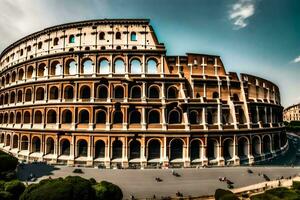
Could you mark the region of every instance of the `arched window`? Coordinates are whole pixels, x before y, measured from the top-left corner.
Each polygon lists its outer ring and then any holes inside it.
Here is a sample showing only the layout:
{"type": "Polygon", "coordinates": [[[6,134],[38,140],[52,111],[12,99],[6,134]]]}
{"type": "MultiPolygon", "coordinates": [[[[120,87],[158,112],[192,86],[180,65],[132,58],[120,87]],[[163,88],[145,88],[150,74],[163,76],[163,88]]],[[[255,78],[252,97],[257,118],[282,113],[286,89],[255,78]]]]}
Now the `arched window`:
{"type": "Polygon", "coordinates": [[[11,92],[10,97],[10,102],[11,104],[15,103],[15,92],[11,92]]]}
{"type": "Polygon", "coordinates": [[[27,69],[27,79],[28,79],[32,78],[33,71],[33,67],[31,66],[30,65],[27,69]]]}
{"type": "Polygon", "coordinates": [[[80,98],[83,99],[90,99],[90,87],[88,86],[83,86],[82,88],[81,86],[80,94],[80,98]]]}
{"type": "Polygon", "coordinates": [[[50,89],[50,98],[51,100],[56,99],[58,99],[58,95],[59,97],[58,92],[58,88],[56,86],[52,86],[50,89]]]}
{"type": "Polygon", "coordinates": [[[108,60],[104,59],[100,61],[99,68],[99,73],[102,74],[108,74],[109,72],[109,64],[108,60]]]}
{"type": "Polygon", "coordinates": [[[73,60],[69,61],[68,61],[65,67],[65,74],[68,75],[75,75],[77,72],[77,65],[75,61],[73,60]]]}
{"type": "Polygon", "coordinates": [[[56,123],[57,119],[56,115],[56,111],[52,110],[49,110],[47,114],[47,123],[51,124],[52,123],[56,123]]]}
{"type": "Polygon", "coordinates": [[[112,159],[122,158],[122,151],[123,145],[121,141],[119,140],[115,140],[112,145],[112,159]]]}
{"type": "Polygon", "coordinates": [[[79,140],[77,143],[78,150],[77,151],[77,156],[80,157],[86,157],[87,155],[88,149],[88,145],[86,140],[79,140]]]}
{"type": "Polygon", "coordinates": [[[40,64],[38,67],[38,77],[44,77],[45,75],[45,69],[46,65],[44,64],[40,64]]]}
{"type": "Polygon", "coordinates": [[[141,88],[138,86],[133,86],[131,90],[131,98],[141,98],[141,88]]]}
{"type": "Polygon", "coordinates": [[[27,102],[32,100],[32,94],[31,89],[27,89],[25,95],[26,95],[25,98],[26,103],[27,102]]]}
{"type": "Polygon", "coordinates": [[[172,110],[169,114],[169,121],[168,119],[169,123],[170,124],[176,124],[181,123],[180,115],[179,111],[175,110],[172,110]]]}
{"type": "Polygon", "coordinates": [[[96,140],[95,147],[95,158],[104,158],[105,156],[105,145],[104,141],[100,140],[98,140],[97,142],[96,140]]]}
{"type": "Polygon", "coordinates": [[[62,123],[64,124],[68,123],[72,123],[72,112],[69,110],[67,109],[63,111],[62,116],[62,123]]]}
{"type": "Polygon", "coordinates": [[[102,85],[98,87],[98,98],[102,99],[106,99],[108,96],[108,91],[106,86],[102,85]]]}
{"type": "Polygon", "coordinates": [[[69,38],[69,43],[75,43],[75,36],[74,35],[70,35],[69,38]]]}
{"type": "Polygon", "coordinates": [[[7,124],[8,122],[8,113],[5,113],[4,116],[4,124],[7,124]]]}
{"type": "Polygon", "coordinates": [[[24,70],[21,68],[19,71],[18,76],[18,80],[23,80],[24,76],[24,70]]]}
{"type": "Polygon", "coordinates": [[[12,112],[11,111],[9,119],[9,123],[12,124],[14,123],[14,113],[12,112]]]}
{"type": "Polygon", "coordinates": [[[64,99],[69,99],[67,100],[73,99],[73,87],[69,85],[70,86],[66,86],[64,92],[64,99]]]}
{"type": "Polygon", "coordinates": [[[21,114],[21,112],[17,112],[16,117],[16,124],[20,124],[21,122],[21,117],[22,119],[21,114]]]}
{"type": "Polygon", "coordinates": [[[105,40],[105,33],[104,32],[100,32],[99,37],[100,40],[105,40]]]}
{"type": "Polygon", "coordinates": [[[130,39],[131,37],[131,41],[137,41],[137,36],[136,32],[132,32],[131,35],[130,39]]]}
{"type": "Polygon", "coordinates": [[[6,76],[6,84],[9,84],[10,82],[10,75],[8,73],[6,76]]]}
{"type": "Polygon", "coordinates": [[[50,137],[48,139],[47,137],[46,144],[46,154],[54,154],[54,139],[50,137]]]}
{"type": "Polygon", "coordinates": [[[160,123],[160,113],[156,110],[151,110],[149,113],[149,117],[148,122],[149,124],[160,123]]]}
{"type": "Polygon", "coordinates": [[[113,117],[113,122],[114,124],[123,123],[123,113],[120,111],[115,111],[113,117]]]}
{"type": "Polygon", "coordinates": [[[41,141],[39,137],[33,137],[32,142],[32,152],[40,152],[41,148],[41,141]]]}
{"type": "Polygon", "coordinates": [[[22,136],[21,141],[21,150],[28,150],[28,145],[29,147],[28,142],[28,137],[26,136],[22,136]]]}
{"type": "Polygon", "coordinates": [[[35,112],[34,119],[34,123],[39,124],[43,123],[42,122],[42,112],[38,110],[38,111],[35,112]]]}
{"type": "Polygon", "coordinates": [[[29,46],[31,45],[27,46],[27,52],[30,52],[31,50],[31,46],[29,46]]]}
{"type": "Polygon", "coordinates": [[[136,159],[140,158],[141,152],[141,145],[140,141],[136,140],[132,140],[130,143],[129,148],[129,159],[136,159]]]}
{"type": "Polygon", "coordinates": [[[115,89],[115,93],[114,94],[115,98],[124,98],[124,90],[122,86],[116,86],[115,89]]]}
{"type": "Polygon", "coordinates": [[[10,81],[15,82],[16,80],[16,73],[15,70],[12,74],[12,80],[10,81]]]}
{"type": "Polygon", "coordinates": [[[132,111],[130,115],[130,124],[134,124],[135,123],[136,124],[140,124],[141,122],[141,115],[139,111],[132,111]]]}
{"type": "Polygon", "coordinates": [[[66,156],[70,155],[70,143],[67,139],[63,139],[61,142],[61,155],[66,155],[66,156]]]}
{"type": "Polygon", "coordinates": [[[58,45],[59,40],[60,39],[56,37],[55,39],[54,37],[53,44],[54,46],[58,45]]]}
{"type": "Polygon", "coordinates": [[[13,148],[18,148],[18,137],[19,136],[15,135],[13,137],[13,148]]]}
{"type": "Polygon", "coordinates": [[[4,99],[4,104],[8,104],[9,100],[8,102],[9,97],[8,93],[6,93],[4,99]]]}
{"type": "Polygon", "coordinates": [[[93,72],[93,62],[90,60],[86,60],[83,62],[82,71],[81,73],[86,74],[92,74],[93,72]]]}
{"type": "Polygon", "coordinates": [[[117,40],[120,39],[121,39],[121,33],[120,32],[116,32],[116,36],[115,34],[117,40]]]}
{"type": "Polygon", "coordinates": [[[24,114],[24,118],[23,123],[27,124],[30,123],[30,112],[28,111],[27,110],[24,114]]]}
{"type": "Polygon", "coordinates": [[[160,97],[159,92],[159,88],[155,86],[151,86],[149,90],[149,98],[159,98],[160,97]]]}
{"type": "Polygon", "coordinates": [[[171,141],[170,148],[170,160],[178,159],[182,159],[183,157],[183,151],[184,145],[182,140],[180,139],[175,139],[171,141]]]}
{"type": "Polygon", "coordinates": [[[214,92],[213,95],[213,99],[218,99],[219,97],[219,93],[218,92],[214,92]]]}
{"type": "Polygon", "coordinates": [[[86,110],[81,110],[79,114],[79,123],[89,123],[89,112],[86,110]]]}
{"type": "Polygon", "coordinates": [[[197,111],[191,111],[189,115],[189,118],[190,124],[199,124],[198,113],[197,111]]]}
{"type": "Polygon", "coordinates": [[[38,49],[42,49],[43,44],[44,43],[40,42],[38,44],[38,49]]]}
{"type": "Polygon", "coordinates": [[[153,139],[149,141],[148,146],[148,160],[157,159],[159,159],[161,154],[161,144],[159,140],[157,139],[153,139]]]}
{"type": "Polygon", "coordinates": [[[36,98],[37,102],[39,100],[44,100],[44,88],[40,87],[36,90],[36,98]]]}
{"type": "Polygon", "coordinates": [[[106,122],[106,115],[105,111],[100,110],[100,111],[97,112],[96,117],[96,123],[103,124],[107,123],[106,122]]]}
{"type": "Polygon", "coordinates": [[[114,73],[119,74],[124,74],[125,72],[125,65],[123,60],[119,59],[117,59],[114,63],[114,73]]]}
{"type": "Polygon", "coordinates": [[[133,74],[141,74],[141,63],[138,59],[134,59],[130,62],[130,67],[132,75],[133,74]]]}
{"type": "Polygon", "coordinates": [[[167,96],[168,94],[168,98],[177,98],[178,92],[176,88],[174,87],[169,87],[168,89],[167,96]]]}
{"type": "Polygon", "coordinates": [[[60,75],[61,75],[62,66],[61,66],[59,62],[55,61],[57,62],[53,62],[50,69],[50,75],[57,75],[55,76],[60,75]]]}

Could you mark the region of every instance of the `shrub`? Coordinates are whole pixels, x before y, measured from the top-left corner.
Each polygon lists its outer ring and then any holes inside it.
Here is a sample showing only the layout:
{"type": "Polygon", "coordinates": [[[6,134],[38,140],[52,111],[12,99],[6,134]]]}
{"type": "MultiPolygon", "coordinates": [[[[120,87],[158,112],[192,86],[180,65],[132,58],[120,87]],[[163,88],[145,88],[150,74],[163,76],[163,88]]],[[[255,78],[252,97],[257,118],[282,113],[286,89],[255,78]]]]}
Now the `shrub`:
{"type": "Polygon", "coordinates": [[[280,187],[278,188],[276,188],[268,190],[264,193],[269,194],[270,194],[274,196],[278,197],[282,199],[282,198],[291,199],[297,199],[298,195],[295,191],[291,190],[287,189],[289,188],[280,187]]]}
{"type": "Polygon", "coordinates": [[[260,194],[256,195],[250,197],[251,200],[281,200],[281,199],[277,197],[270,194],[262,193],[264,194],[260,194]]]}
{"type": "Polygon", "coordinates": [[[227,194],[223,196],[218,200],[239,200],[239,198],[234,194],[227,194]]]}
{"type": "Polygon", "coordinates": [[[300,181],[293,181],[293,186],[292,184],[293,189],[300,190],[300,181]]]}
{"type": "Polygon", "coordinates": [[[233,194],[231,191],[222,189],[217,189],[215,192],[215,199],[217,200],[221,200],[222,197],[226,195],[230,195],[233,194]]]}
{"type": "Polygon", "coordinates": [[[103,181],[93,186],[96,191],[96,196],[97,200],[104,200],[108,199],[113,200],[120,200],[123,198],[123,194],[121,189],[116,185],[106,181],[103,181]]]}
{"type": "Polygon", "coordinates": [[[6,182],[4,186],[5,187],[5,191],[11,193],[13,197],[13,199],[19,199],[20,195],[24,192],[25,188],[25,186],[21,181],[17,180],[12,180],[14,181],[6,182]]]}
{"type": "Polygon", "coordinates": [[[0,154],[0,172],[12,171],[15,170],[18,164],[18,159],[10,155],[6,154],[0,154]]]}
{"type": "Polygon", "coordinates": [[[13,198],[12,194],[11,194],[8,192],[4,191],[0,191],[0,199],[3,200],[13,200],[13,198]]]}
{"type": "Polygon", "coordinates": [[[72,199],[84,200],[95,199],[96,196],[95,191],[92,187],[92,185],[90,181],[86,179],[82,178],[78,176],[69,176],[65,178],[65,181],[72,185],[73,192],[72,196],[73,195],[72,199]]]}

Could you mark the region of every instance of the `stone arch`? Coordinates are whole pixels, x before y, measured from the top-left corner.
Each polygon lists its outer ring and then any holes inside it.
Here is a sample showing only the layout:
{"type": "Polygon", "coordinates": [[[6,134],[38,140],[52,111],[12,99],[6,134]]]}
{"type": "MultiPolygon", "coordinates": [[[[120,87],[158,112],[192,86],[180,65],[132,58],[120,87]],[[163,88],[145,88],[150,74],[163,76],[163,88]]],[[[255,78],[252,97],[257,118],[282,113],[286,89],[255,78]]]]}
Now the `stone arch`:
{"type": "Polygon", "coordinates": [[[151,85],[149,88],[148,97],[151,98],[155,98],[153,99],[157,98],[160,98],[160,91],[159,86],[155,85],[151,85]]]}
{"type": "Polygon", "coordinates": [[[77,157],[87,157],[88,153],[88,142],[86,140],[82,139],[81,139],[77,141],[77,157]]]}
{"type": "Polygon", "coordinates": [[[60,154],[63,155],[69,156],[70,154],[70,141],[67,139],[62,139],[60,142],[60,154]]]}
{"type": "Polygon", "coordinates": [[[201,140],[199,139],[193,139],[192,141],[191,139],[190,146],[190,155],[191,161],[193,161],[201,158],[202,156],[202,148],[203,144],[201,140]]]}
{"type": "Polygon", "coordinates": [[[112,120],[114,124],[118,124],[123,123],[123,115],[122,111],[114,111],[113,118],[113,120],[112,120]]]}
{"type": "Polygon", "coordinates": [[[13,135],[13,147],[11,148],[18,148],[19,144],[18,146],[18,135],[14,134],[16,135],[13,135]]]}
{"type": "Polygon", "coordinates": [[[94,65],[91,59],[87,58],[88,59],[85,59],[82,63],[81,73],[84,74],[92,74],[93,72],[94,65]]]}
{"type": "Polygon", "coordinates": [[[41,111],[40,110],[36,110],[38,111],[35,111],[34,119],[34,123],[39,124],[41,124],[43,120],[43,117],[41,116],[43,116],[41,111]]]}
{"type": "Polygon", "coordinates": [[[62,116],[62,123],[64,124],[68,124],[72,123],[72,113],[69,109],[65,109],[64,111],[63,109],[62,116]]]}
{"type": "Polygon", "coordinates": [[[59,61],[53,61],[50,66],[50,75],[54,76],[61,75],[62,75],[62,67],[59,61]]]}
{"type": "Polygon", "coordinates": [[[24,78],[24,72],[23,68],[20,68],[18,72],[18,80],[23,80],[24,78]]]}
{"type": "Polygon", "coordinates": [[[89,86],[85,85],[81,87],[80,90],[80,98],[83,99],[90,99],[91,95],[91,92],[89,91],[91,91],[89,86]]]}
{"type": "Polygon", "coordinates": [[[10,113],[9,122],[11,124],[13,124],[15,119],[15,116],[13,112],[10,113]]]}
{"type": "Polygon", "coordinates": [[[97,89],[98,93],[97,91],[97,98],[102,99],[104,99],[108,98],[108,90],[107,86],[102,84],[103,85],[99,85],[97,89]]]}
{"type": "Polygon", "coordinates": [[[114,73],[117,74],[124,74],[125,72],[125,64],[123,60],[124,59],[118,58],[116,60],[115,58],[114,65],[114,73]]]}
{"type": "Polygon", "coordinates": [[[242,137],[238,138],[238,157],[239,155],[240,159],[245,158],[247,158],[249,154],[248,148],[249,144],[249,139],[246,137],[242,137]]]}
{"type": "Polygon", "coordinates": [[[27,79],[31,79],[33,74],[33,66],[29,66],[27,69],[27,79]]]}
{"type": "Polygon", "coordinates": [[[106,117],[107,115],[105,111],[104,110],[100,110],[96,112],[96,123],[99,124],[105,124],[106,122],[106,117]]]}
{"type": "Polygon", "coordinates": [[[25,135],[24,134],[21,138],[21,150],[29,150],[28,146],[29,148],[29,141],[27,136],[25,135]]]}
{"type": "Polygon", "coordinates": [[[134,139],[130,141],[129,146],[129,157],[130,161],[132,159],[139,159],[141,156],[141,144],[139,140],[136,140],[134,139]]]}
{"type": "Polygon", "coordinates": [[[218,150],[219,144],[217,140],[212,138],[208,138],[207,141],[207,156],[208,160],[214,160],[218,158],[219,154],[218,150]]]}
{"type": "Polygon", "coordinates": [[[152,58],[151,58],[147,60],[146,70],[148,74],[157,74],[158,72],[158,64],[156,59],[152,58]]]}
{"type": "Polygon", "coordinates": [[[65,87],[64,92],[64,98],[65,100],[69,100],[74,98],[74,90],[73,86],[69,85],[65,87]]]}
{"type": "Polygon", "coordinates": [[[148,157],[147,155],[148,160],[159,159],[160,159],[161,155],[161,141],[159,139],[153,138],[149,140],[147,145],[148,149],[148,157]]]}
{"type": "Polygon", "coordinates": [[[7,111],[4,115],[4,124],[7,124],[8,122],[8,115],[7,111]]]}
{"type": "Polygon", "coordinates": [[[170,161],[177,159],[182,159],[183,157],[184,141],[180,138],[175,138],[170,141],[170,161]]]}
{"type": "Polygon", "coordinates": [[[71,59],[67,61],[65,67],[64,73],[67,75],[73,75],[77,74],[77,62],[76,64],[75,60],[71,59]]]}
{"type": "Polygon", "coordinates": [[[29,87],[27,90],[26,88],[25,96],[25,100],[26,102],[31,101],[32,101],[32,91],[29,87]]]}
{"type": "Polygon", "coordinates": [[[137,85],[133,86],[131,89],[131,93],[130,97],[133,98],[138,99],[136,98],[141,98],[141,87],[137,85]]]}
{"type": "Polygon", "coordinates": [[[117,85],[114,89],[114,97],[117,98],[124,98],[124,87],[120,85],[117,85]]]}
{"type": "Polygon", "coordinates": [[[41,141],[39,137],[35,136],[32,138],[32,152],[40,152],[41,150],[41,141]]]}
{"type": "Polygon", "coordinates": [[[118,140],[114,140],[112,144],[112,159],[122,158],[122,151],[123,145],[122,141],[118,140]]]}
{"type": "Polygon", "coordinates": [[[47,114],[47,123],[51,124],[52,122],[52,124],[57,122],[57,118],[56,111],[52,109],[48,111],[47,114]]]}
{"type": "Polygon", "coordinates": [[[21,123],[21,119],[22,117],[21,112],[17,112],[16,115],[16,124],[20,124],[21,123]]]}
{"type": "Polygon", "coordinates": [[[103,74],[108,74],[109,72],[110,63],[109,62],[107,59],[101,59],[99,63],[99,66],[98,73],[103,74]]]}
{"type": "Polygon", "coordinates": [[[198,111],[194,110],[191,110],[189,113],[189,120],[190,124],[199,124],[200,123],[199,119],[199,115],[198,111]]]}
{"type": "Polygon", "coordinates": [[[252,139],[252,153],[254,156],[258,156],[261,155],[261,140],[259,136],[254,136],[252,139]]]}
{"type": "Polygon", "coordinates": [[[234,156],[234,143],[232,138],[226,138],[223,142],[223,149],[224,157],[225,161],[231,160],[234,156]]]}
{"type": "Polygon", "coordinates": [[[37,76],[40,77],[44,77],[45,76],[45,72],[46,66],[44,63],[40,63],[42,64],[39,64],[37,72],[37,76]]]}
{"type": "Polygon", "coordinates": [[[88,124],[90,120],[90,115],[88,110],[82,109],[84,110],[80,110],[79,115],[79,123],[81,123],[88,124]]]}
{"type": "Polygon", "coordinates": [[[36,98],[37,102],[39,100],[44,100],[44,94],[45,92],[43,87],[38,87],[36,91],[36,98]]]}
{"type": "Polygon", "coordinates": [[[54,139],[52,137],[48,137],[46,141],[46,152],[44,153],[49,154],[54,154],[54,139]]]}
{"type": "Polygon", "coordinates": [[[271,140],[270,135],[264,135],[263,138],[263,153],[266,154],[270,153],[272,149],[271,148],[271,140]]]}
{"type": "Polygon", "coordinates": [[[153,109],[152,111],[151,109],[148,115],[148,123],[151,124],[160,123],[160,112],[157,110],[153,109]]]}
{"type": "Polygon", "coordinates": [[[102,140],[97,140],[95,144],[95,158],[104,158],[105,156],[105,150],[106,146],[104,141],[102,140]]]}
{"type": "Polygon", "coordinates": [[[14,91],[13,90],[10,94],[10,102],[11,104],[15,103],[15,96],[16,96],[14,91]]]}
{"type": "Polygon", "coordinates": [[[17,101],[18,103],[23,101],[23,94],[22,90],[18,90],[17,95],[17,101]]]}
{"type": "Polygon", "coordinates": [[[52,86],[50,89],[50,95],[49,93],[50,100],[55,100],[59,98],[59,90],[57,86],[52,86]]]}
{"type": "Polygon", "coordinates": [[[11,138],[10,134],[7,134],[6,137],[6,145],[4,146],[10,146],[11,144],[11,138]]]}
{"type": "Polygon", "coordinates": [[[1,134],[0,143],[4,143],[5,134],[3,133],[1,134]]]}
{"type": "Polygon", "coordinates": [[[31,123],[31,119],[30,112],[29,111],[25,111],[24,113],[24,117],[23,122],[25,124],[31,123]]]}
{"type": "Polygon", "coordinates": [[[12,83],[16,81],[16,72],[14,70],[12,73],[11,81],[12,83]]]}
{"type": "Polygon", "coordinates": [[[168,123],[171,124],[177,124],[181,123],[181,114],[179,110],[175,109],[174,109],[170,111],[168,117],[168,123]]]}
{"type": "Polygon", "coordinates": [[[134,58],[130,60],[130,72],[133,74],[141,74],[142,70],[142,64],[140,60],[141,59],[135,58],[134,58]]]}
{"type": "Polygon", "coordinates": [[[168,86],[167,93],[167,98],[177,98],[178,96],[178,89],[174,86],[170,86],[169,88],[168,86]]]}
{"type": "Polygon", "coordinates": [[[137,110],[135,110],[131,112],[129,116],[129,123],[132,124],[140,124],[141,122],[141,113],[137,110]]]}

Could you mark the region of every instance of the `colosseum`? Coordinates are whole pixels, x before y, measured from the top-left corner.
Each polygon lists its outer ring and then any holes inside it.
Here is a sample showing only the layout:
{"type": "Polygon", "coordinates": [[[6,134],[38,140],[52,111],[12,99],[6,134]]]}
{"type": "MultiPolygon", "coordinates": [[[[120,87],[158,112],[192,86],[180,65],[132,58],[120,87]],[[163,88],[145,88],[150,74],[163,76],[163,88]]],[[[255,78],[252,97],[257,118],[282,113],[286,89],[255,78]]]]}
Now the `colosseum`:
{"type": "Polygon", "coordinates": [[[64,24],[48,28],[25,37],[8,46],[0,55],[0,149],[9,152],[21,160],[32,161],[41,161],[53,164],[92,166],[111,168],[191,167],[213,165],[221,166],[228,165],[254,164],[274,157],[283,153],[288,149],[288,145],[282,117],[283,108],[280,103],[280,95],[278,87],[270,81],[251,75],[226,72],[220,56],[194,53],[178,56],[169,56],[163,43],[160,43],[148,19],[102,19],[64,24]]]}
{"type": "Polygon", "coordinates": [[[300,104],[298,104],[290,106],[285,109],[284,109],[283,113],[283,117],[284,121],[290,122],[293,121],[300,121],[300,104]]]}

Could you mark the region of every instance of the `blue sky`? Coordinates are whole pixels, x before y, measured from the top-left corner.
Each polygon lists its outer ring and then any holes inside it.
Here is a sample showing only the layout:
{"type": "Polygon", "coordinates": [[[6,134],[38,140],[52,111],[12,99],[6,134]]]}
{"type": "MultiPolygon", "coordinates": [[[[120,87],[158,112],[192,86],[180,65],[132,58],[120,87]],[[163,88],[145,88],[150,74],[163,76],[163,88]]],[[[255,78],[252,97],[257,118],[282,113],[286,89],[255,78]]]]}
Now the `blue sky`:
{"type": "Polygon", "coordinates": [[[284,106],[300,102],[300,0],[294,0],[50,0],[0,0],[0,50],[21,37],[52,25],[81,20],[104,18],[149,18],[158,36],[160,42],[165,43],[168,55],[182,55],[188,52],[215,54],[221,55],[227,71],[250,73],[270,80],[278,85],[281,91],[282,102],[284,106]]]}

